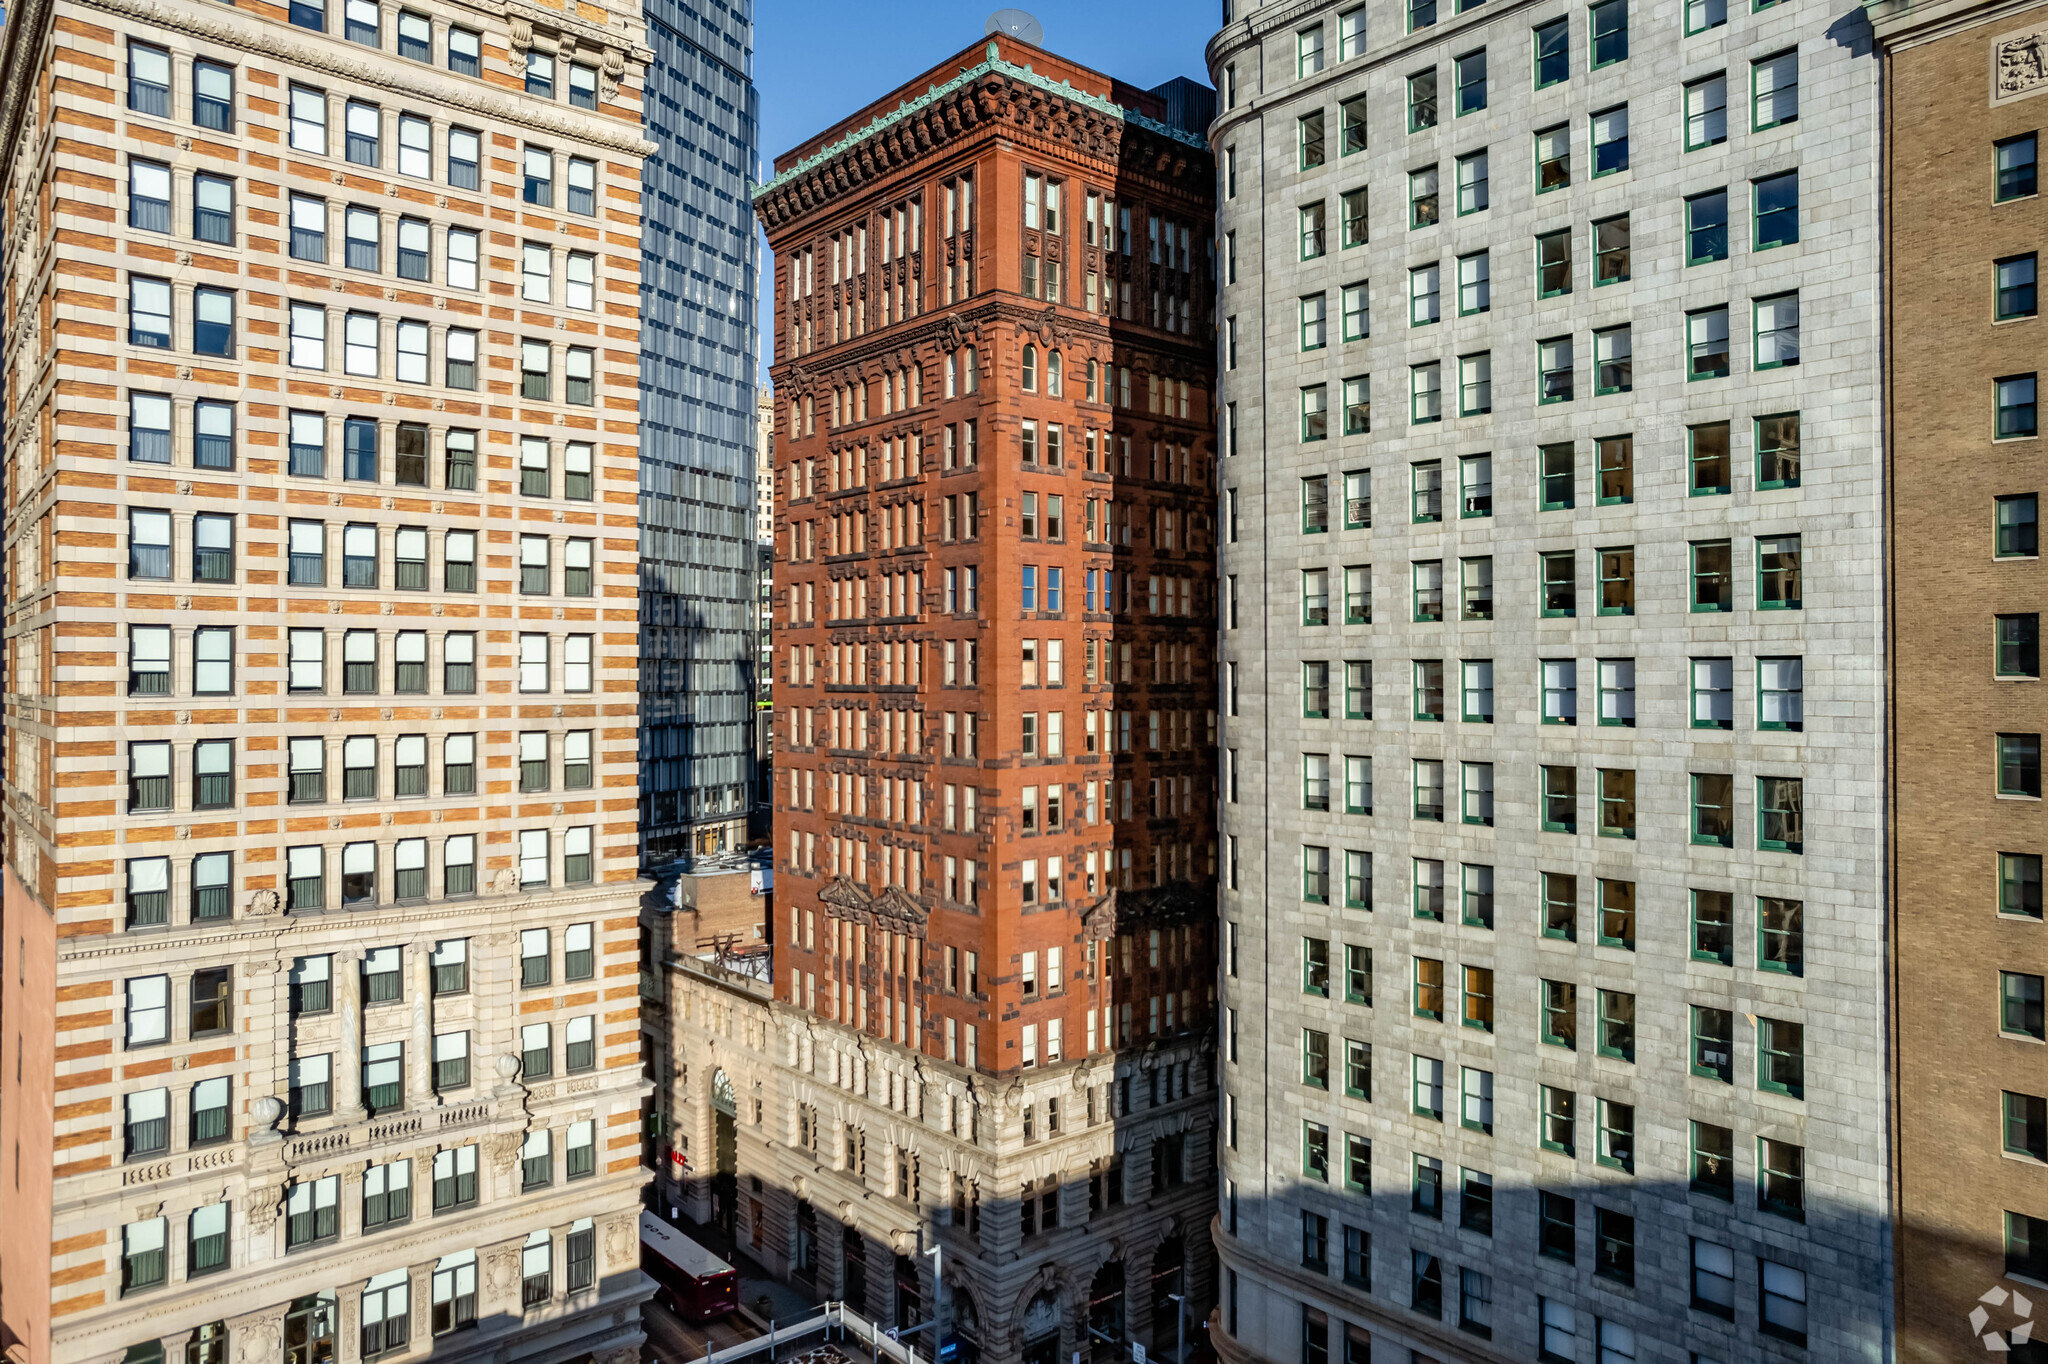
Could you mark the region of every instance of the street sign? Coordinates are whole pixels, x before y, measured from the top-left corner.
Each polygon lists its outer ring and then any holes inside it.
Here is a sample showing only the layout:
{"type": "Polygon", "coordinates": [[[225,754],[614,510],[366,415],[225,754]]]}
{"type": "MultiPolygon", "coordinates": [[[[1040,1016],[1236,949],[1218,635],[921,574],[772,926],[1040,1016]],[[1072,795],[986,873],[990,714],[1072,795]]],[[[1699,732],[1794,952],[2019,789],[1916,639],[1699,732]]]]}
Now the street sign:
{"type": "Polygon", "coordinates": [[[1146,1351],[1142,1344],[1133,1341],[1132,1346],[1133,1364],[1146,1364],[1146,1351]]]}

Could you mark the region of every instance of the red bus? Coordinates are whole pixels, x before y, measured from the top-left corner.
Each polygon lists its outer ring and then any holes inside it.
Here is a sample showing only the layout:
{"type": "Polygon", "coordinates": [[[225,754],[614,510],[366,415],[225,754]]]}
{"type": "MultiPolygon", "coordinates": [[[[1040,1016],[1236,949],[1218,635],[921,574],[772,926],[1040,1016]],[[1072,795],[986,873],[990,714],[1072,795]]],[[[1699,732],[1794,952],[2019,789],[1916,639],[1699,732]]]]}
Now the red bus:
{"type": "Polygon", "coordinates": [[[673,1227],[644,1209],[639,1220],[642,1245],[641,1267],[659,1286],[656,1296],[680,1316],[700,1323],[728,1314],[737,1308],[737,1276],[734,1268],[673,1227]]]}

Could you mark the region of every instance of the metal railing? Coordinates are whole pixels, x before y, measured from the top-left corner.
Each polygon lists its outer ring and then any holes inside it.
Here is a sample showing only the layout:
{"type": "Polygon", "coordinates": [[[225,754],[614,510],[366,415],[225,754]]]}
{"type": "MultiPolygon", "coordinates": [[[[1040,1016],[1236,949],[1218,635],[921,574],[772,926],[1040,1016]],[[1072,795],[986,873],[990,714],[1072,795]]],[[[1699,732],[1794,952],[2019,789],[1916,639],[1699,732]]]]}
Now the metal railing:
{"type": "Polygon", "coordinates": [[[778,1350],[798,1346],[800,1342],[817,1338],[827,1345],[855,1341],[877,1362],[884,1358],[903,1364],[913,1364],[917,1357],[910,1347],[890,1337],[888,1332],[839,1302],[827,1301],[815,1317],[787,1326],[771,1322],[768,1334],[707,1354],[699,1364],[727,1364],[765,1353],[771,1361],[778,1350]]]}

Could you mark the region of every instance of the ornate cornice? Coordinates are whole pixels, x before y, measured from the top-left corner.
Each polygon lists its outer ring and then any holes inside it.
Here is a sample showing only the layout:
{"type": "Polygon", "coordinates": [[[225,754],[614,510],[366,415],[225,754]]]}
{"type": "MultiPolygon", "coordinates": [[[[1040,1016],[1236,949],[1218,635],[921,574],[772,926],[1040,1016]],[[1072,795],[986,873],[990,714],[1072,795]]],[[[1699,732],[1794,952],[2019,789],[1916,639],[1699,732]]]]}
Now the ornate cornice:
{"type": "MultiPolygon", "coordinates": [[[[645,159],[658,151],[654,143],[607,120],[500,93],[409,62],[403,73],[346,50],[340,41],[290,36],[297,30],[231,8],[192,4],[183,0],[77,0],[81,4],[134,21],[271,58],[302,68],[445,104],[483,117],[645,159]]],[[[31,0],[9,25],[4,66],[0,66],[5,104],[0,106],[0,147],[12,147],[24,100],[34,86],[32,69],[55,0],[31,0]]],[[[533,10],[548,26],[576,33],[580,46],[587,30],[593,47],[603,31],[605,45],[623,49],[644,65],[652,51],[617,34],[578,23],[552,11],[533,10]]],[[[529,9],[515,0],[481,6],[487,12],[524,17],[529,9]]]]}

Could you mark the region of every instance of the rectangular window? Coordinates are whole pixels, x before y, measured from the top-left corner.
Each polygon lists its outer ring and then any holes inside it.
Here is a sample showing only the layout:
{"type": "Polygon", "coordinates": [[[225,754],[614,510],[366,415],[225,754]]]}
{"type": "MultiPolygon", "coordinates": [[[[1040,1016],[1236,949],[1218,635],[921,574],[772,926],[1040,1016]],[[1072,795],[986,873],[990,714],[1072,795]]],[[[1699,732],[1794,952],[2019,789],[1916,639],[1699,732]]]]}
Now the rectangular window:
{"type": "Polygon", "coordinates": [[[1460,116],[1484,110],[1487,106],[1487,65],[1485,48],[1454,58],[1456,114],[1460,116]]]}
{"type": "MultiPolygon", "coordinates": [[[[1593,174],[1595,178],[1627,169],[1629,164],[1628,111],[1625,105],[1594,113],[1591,122],[1591,143],[1593,155],[1593,174]]],[[[1608,0],[1607,5],[1595,6],[1596,21],[1601,9],[1611,7],[1619,11],[1626,0],[1608,0]]]]}
{"type": "Polygon", "coordinates": [[[1995,439],[2032,438],[2038,436],[2037,379],[2035,373],[1994,380],[1995,404],[1995,439]]]}
{"type": "Polygon", "coordinates": [[[1688,427],[1689,493],[1694,496],[1727,494],[1732,486],[1730,442],[1730,423],[1716,422],[1688,427]]]}
{"type": "Polygon", "coordinates": [[[1689,83],[1684,87],[1685,147],[1688,152],[1721,144],[1727,140],[1727,81],[1724,73],[1717,74],[1689,83]]]}
{"type": "Polygon", "coordinates": [[[2038,191],[2038,134],[2028,133],[1994,143],[1994,197],[1997,203],[2034,196],[2038,191]]]}
{"type": "Polygon", "coordinates": [[[1753,181],[1754,197],[1755,244],[1757,251],[1792,244],[1799,240],[1799,200],[1798,175],[1796,171],[1753,181]]]}
{"type": "Polygon", "coordinates": [[[1533,31],[1535,56],[1534,60],[1535,88],[1539,90],[1568,80],[1570,73],[1569,46],[1569,19],[1560,18],[1535,27],[1533,31]]]}
{"type": "Polygon", "coordinates": [[[1803,602],[1801,537],[1796,535],[1758,536],[1756,543],[1758,585],[1757,604],[1759,610],[1799,610],[1803,602]]]}
{"type": "Polygon", "coordinates": [[[1408,128],[1411,133],[1435,126],[1437,122],[1437,71],[1433,67],[1407,76],[1408,128]]]}
{"type": "Polygon", "coordinates": [[[1728,254],[1728,210],[1726,189],[1689,196],[1685,201],[1687,265],[1695,265],[1727,259],[1728,254]]]}
{"type": "Polygon", "coordinates": [[[1760,131],[1795,121],[1798,116],[1798,60],[1796,50],[1752,62],[1752,94],[1753,130],[1760,131]]]}
{"type": "Polygon", "coordinates": [[[1571,292],[1571,232],[1557,231],[1540,235],[1536,239],[1538,298],[1550,298],[1571,292]]]}
{"type": "Polygon", "coordinates": [[[1570,124],[1559,123],[1556,127],[1542,129],[1536,133],[1536,192],[1543,195],[1554,189],[1561,189],[1572,183],[1572,136],[1570,124]]]}
{"type": "Polygon", "coordinates": [[[1730,353],[1728,308],[1721,306],[1694,311],[1687,314],[1688,379],[1726,378],[1730,371],[1730,353]]]}

